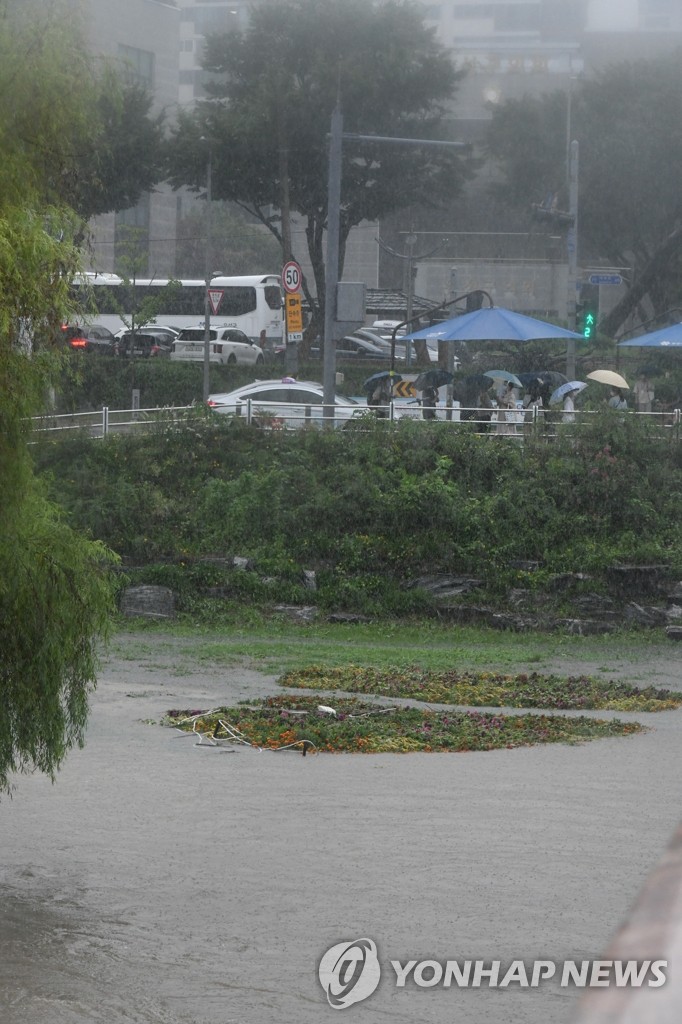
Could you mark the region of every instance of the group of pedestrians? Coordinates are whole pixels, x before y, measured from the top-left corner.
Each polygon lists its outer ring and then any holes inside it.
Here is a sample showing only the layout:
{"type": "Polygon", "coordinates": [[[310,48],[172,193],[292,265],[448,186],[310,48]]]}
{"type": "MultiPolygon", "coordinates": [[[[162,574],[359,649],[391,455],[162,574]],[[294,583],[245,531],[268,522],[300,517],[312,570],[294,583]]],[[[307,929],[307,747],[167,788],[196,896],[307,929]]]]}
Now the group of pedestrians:
{"type": "MultiPolygon", "coordinates": [[[[516,434],[518,425],[536,408],[546,414],[550,409],[552,387],[548,380],[539,375],[526,386],[522,402],[517,380],[510,380],[502,385],[498,385],[494,399],[490,393],[495,384],[481,389],[477,398],[476,419],[483,431],[493,428],[496,434],[516,434]]],[[[392,398],[392,383],[389,377],[378,379],[368,397],[368,405],[374,407],[377,415],[388,415],[387,408],[392,398]]],[[[654,399],[654,389],[644,374],[640,374],[631,394],[638,412],[651,412],[654,399]]],[[[439,400],[439,389],[434,386],[422,389],[418,401],[421,406],[423,420],[433,420],[437,418],[436,410],[439,400]]],[[[563,395],[560,415],[563,423],[574,423],[576,419],[576,399],[585,385],[581,383],[581,387],[569,390],[563,395]]],[[[608,407],[621,411],[628,410],[628,401],[623,389],[613,386],[609,388],[608,407]]]]}

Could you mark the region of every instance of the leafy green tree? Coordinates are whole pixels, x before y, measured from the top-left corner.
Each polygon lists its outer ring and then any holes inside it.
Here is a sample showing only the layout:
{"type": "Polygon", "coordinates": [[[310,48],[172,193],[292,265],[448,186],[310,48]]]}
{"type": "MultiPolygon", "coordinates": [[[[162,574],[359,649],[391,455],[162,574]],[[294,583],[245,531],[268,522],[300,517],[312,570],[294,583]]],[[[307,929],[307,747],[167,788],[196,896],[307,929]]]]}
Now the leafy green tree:
{"type": "Polygon", "coordinates": [[[75,161],[61,197],[87,220],[94,216],[135,206],[144,192],[151,191],[163,176],[164,160],[164,114],[151,115],[152,97],[147,89],[105,67],[95,80],[93,118],[90,127],[95,129],[94,138],[86,138],[81,146],[76,139],[74,146],[75,161]]]}
{"type": "MultiPolygon", "coordinates": [[[[680,302],[679,270],[682,253],[682,204],[677,169],[682,159],[682,64],[678,53],[649,60],[620,63],[578,83],[572,102],[571,134],[580,142],[579,193],[579,241],[581,260],[604,258],[613,266],[632,266],[633,273],[626,296],[600,324],[606,334],[614,334],[637,305],[647,298],[656,314],[680,302]]],[[[494,187],[512,204],[529,212],[530,203],[541,203],[548,194],[559,193],[559,206],[566,210],[566,96],[559,92],[540,97],[509,101],[494,110],[488,137],[489,152],[499,163],[503,180],[494,187]]]]}
{"type": "MultiPolygon", "coordinates": [[[[418,7],[408,3],[359,0],[268,0],[254,9],[245,33],[208,37],[204,66],[210,77],[207,101],[180,117],[173,138],[170,179],[175,186],[205,187],[208,150],[211,154],[213,195],[240,204],[267,226],[286,250],[287,207],[302,216],[315,287],[303,286],[313,311],[313,330],[319,329],[324,308],[324,236],[327,218],[328,136],[332,112],[339,97],[346,132],[393,137],[448,139],[453,131],[446,116],[460,77],[449,56],[423,24],[418,7]]],[[[432,207],[456,197],[469,170],[460,153],[448,148],[404,146],[358,141],[344,144],[340,248],[341,267],[349,230],[364,220],[373,220],[417,202],[432,207]]]]}
{"type": "MultiPolygon", "coordinates": [[[[282,257],[281,248],[271,233],[264,230],[262,225],[247,214],[240,206],[215,201],[212,205],[212,241],[213,269],[225,275],[255,274],[265,272],[274,273],[278,271],[282,257]]],[[[206,209],[195,208],[178,222],[176,253],[176,268],[179,277],[205,279],[206,209]]]]}
{"type": "Polygon", "coordinates": [[[21,4],[0,0],[0,127],[3,149],[24,146],[27,159],[22,167],[3,160],[0,164],[0,191],[6,199],[20,195],[27,184],[35,188],[43,203],[68,205],[82,218],[71,225],[79,244],[85,236],[85,222],[96,215],[134,206],[142,194],[161,180],[164,155],[162,114],[151,116],[151,96],[142,86],[106,65],[96,65],[71,5],[64,0],[25,0],[21,4]],[[40,89],[34,86],[37,68],[43,76],[40,89]]]}
{"type": "Polygon", "coordinates": [[[26,350],[39,336],[53,337],[56,324],[69,312],[69,280],[78,267],[78,251],[71,241],[78,216],[60,201],[53,176],[68,165],[69,149],[64,140],[72,137],[74,127],[85,129],[89,112],[80,94],[69,87],[73,70],[81,67],[81,43],[73,18],[58,17],[55,8],[35,9],[34,45],[23,21],[24,10],[3,2],[0,6],[0,134],[3,156],[0,166],[0,650],[0,790],[10,789],[12,772],[37,769],[53,776],[71,745],[82,742],[90,691],[94,685],[98,641],[107,631],[113,596],[106,565],[114,558],[105,548],[75,533],[35,479],[28,445],[31,414],[40,410],[59,361],[55,352],[26,350]]]}

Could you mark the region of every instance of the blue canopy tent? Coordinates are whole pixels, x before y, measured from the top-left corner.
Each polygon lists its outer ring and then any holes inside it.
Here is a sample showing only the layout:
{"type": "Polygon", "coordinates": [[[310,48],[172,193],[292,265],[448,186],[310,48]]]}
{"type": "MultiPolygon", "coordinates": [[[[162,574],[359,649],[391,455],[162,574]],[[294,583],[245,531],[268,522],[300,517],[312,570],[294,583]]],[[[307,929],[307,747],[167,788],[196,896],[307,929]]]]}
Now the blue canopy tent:
{"type": "Polygon", "coordinates": [[[501,307],[491,307],[477,310],[408,334],[401,338],[401,343],[406,340],[431,339],[442,341],[480,341],[495,340],[499,341],[562,340],[570,339],[584,341],[584,337],[580,334],[552,324],[501,307]]]}
{"type": "Polygon", "coordinates": [[[618,343],[618,347],[634,347],[653,348],[682,347],[682,323],[677,323],[658,330],[623,341],[618,343]]]}

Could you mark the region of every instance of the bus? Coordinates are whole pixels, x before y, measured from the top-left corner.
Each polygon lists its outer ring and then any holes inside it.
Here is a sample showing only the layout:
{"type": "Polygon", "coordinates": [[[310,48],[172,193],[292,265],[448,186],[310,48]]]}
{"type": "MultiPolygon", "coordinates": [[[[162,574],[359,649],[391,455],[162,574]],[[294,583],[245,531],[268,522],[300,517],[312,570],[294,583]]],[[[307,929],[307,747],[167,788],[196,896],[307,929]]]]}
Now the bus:
{"type": "MultiPolygon", "coordinates": [[[[74,279],[73,293],[86,321],[103,325],[115,335],[129,328],[134,314],[139,312],[145,299],[154,298],[154,324],[180,330],[186,327],[204,326],[206,285],[204,280],[160,279],[145,279],[126,282],[114,274],[87,272],[74,279]]],[[[271,347],[282,343],[284,331],[284,311],[280,276],[272,274],[227,277],[217,276],[211,280],[211,290],[221,291],[222,295],[217,312],[211,315],[211,323],[217,327],[237,328],[258,345],[271,347]]],[[[141,320],[136,326],[144,327],[141,320]]]]}

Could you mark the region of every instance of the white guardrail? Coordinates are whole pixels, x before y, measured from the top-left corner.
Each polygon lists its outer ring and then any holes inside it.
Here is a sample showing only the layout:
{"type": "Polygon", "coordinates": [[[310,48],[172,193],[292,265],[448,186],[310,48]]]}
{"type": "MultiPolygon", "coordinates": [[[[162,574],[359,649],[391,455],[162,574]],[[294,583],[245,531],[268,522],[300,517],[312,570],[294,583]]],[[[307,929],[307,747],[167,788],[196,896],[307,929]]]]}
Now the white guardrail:
{"type": "MultiPolygon", "coordinates": [[[[320,405],[292,406],[286,403],[267,402],[267,410],[247,399],[235,412],[249,424],[276,429],[327,425],[333,423],[337,427],[344,427],[351,423],[358,426],[368,417],[382,418],[391,422],[407,419],[435,423],[465,424],[483,434],[521,438],[536,431],[552,436],[563,423],[562,411],[537,409],[504,411],[454,406],[423,407],[416,403],[392,402],[387,406],[377,407],[358,406],[356,411],[346,406],[339,409],[320,405]],[[337,415],[335,419],[323,416],[327,408],[337,415]],[[429,416],[429,412],[435,412],[436,418],[429,416]]],[[[44,414],[32,419],[34,432],[57,438],[83,432],[97,439],[112,433],[135,433],[157,428],[184,425],[200,412],[205,415],[202,405],[140,409],[112,410],[105,406],[96,411],[64,414],[44,414]]],[[[682,416],[680,408],[666,412],[641,413],[630,411],[621,414],[646,418],[679,439],[682,416]]],[[[595,412],[576,410],[575,425],[586,422],[595,412]]]]}

